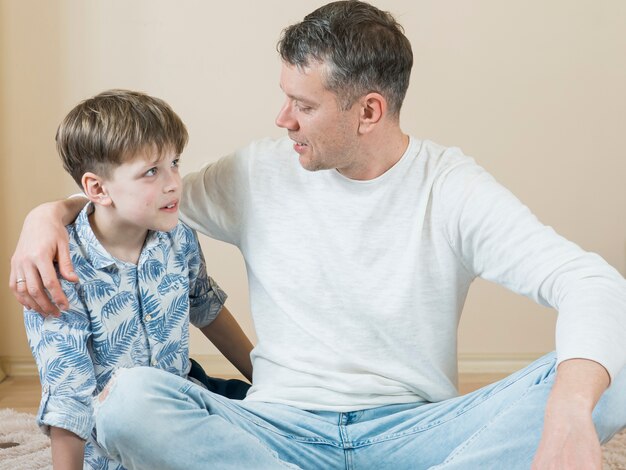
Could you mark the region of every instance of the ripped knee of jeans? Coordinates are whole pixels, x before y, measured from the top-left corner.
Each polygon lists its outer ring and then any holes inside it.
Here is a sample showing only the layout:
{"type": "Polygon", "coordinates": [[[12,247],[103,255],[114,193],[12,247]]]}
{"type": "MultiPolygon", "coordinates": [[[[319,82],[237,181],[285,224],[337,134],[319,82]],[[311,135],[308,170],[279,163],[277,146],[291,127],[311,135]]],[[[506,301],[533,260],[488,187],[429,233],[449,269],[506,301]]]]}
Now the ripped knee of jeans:
{"type": "Polygon", "coordinates": [[[103,404],[115,386],[117,379],[119,375],[124,369],[116,369],[109,380],[105,386],[102,390],[96,397],[94,401],[95,406],[99,408],[99,405],[103,404]]]}

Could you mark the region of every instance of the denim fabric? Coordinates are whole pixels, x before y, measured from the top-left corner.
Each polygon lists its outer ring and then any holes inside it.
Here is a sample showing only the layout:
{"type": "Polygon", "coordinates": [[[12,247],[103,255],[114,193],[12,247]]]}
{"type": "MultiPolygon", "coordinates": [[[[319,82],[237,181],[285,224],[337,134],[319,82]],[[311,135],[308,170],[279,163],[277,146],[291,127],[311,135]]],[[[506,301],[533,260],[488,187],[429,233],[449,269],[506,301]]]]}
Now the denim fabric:
{"type": "MultiPolygon", "coordinates": [[[[120,371],[107,398],[96,413],[99,444],[128,468],[195,469],[209,468],[228,469],[256,468],[351,469],[528,469],[540,439],[545,403],[555,377],[555,355],[549,354],[509,377],[469,394],[441,402],[393,405],[352,412],[307,411],[279,404],[231,400],[207,391],[183,379],[156,369],[142,368],[120,371]]],[[[593,413],[599,437],[604,442],[626,425],[626,371],[622,371],[601,399],[593,413]]]]}

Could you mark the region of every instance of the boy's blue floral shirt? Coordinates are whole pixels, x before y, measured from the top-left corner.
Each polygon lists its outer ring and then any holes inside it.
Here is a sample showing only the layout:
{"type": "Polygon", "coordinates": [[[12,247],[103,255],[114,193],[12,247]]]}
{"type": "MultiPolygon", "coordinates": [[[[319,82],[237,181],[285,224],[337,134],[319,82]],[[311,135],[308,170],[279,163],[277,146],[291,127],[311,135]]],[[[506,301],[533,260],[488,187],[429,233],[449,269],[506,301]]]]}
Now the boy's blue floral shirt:
{"type": "Polygon", "coordinates": [[[44,319],[38,313],[25,309],[24,318],[30,347],[38,365],[42,389],[42,397],[37,419],[46,433],[50,426],[64,428],[87,440],[85,451],[85,468],[120,469],[121,465],[105,457],[95,442],[94,422],[92,400],[104,387],[116,369],[140,366],[154,366],[185,378],[190,368],[188,348],[189,336],[189,321],[200,329],[212,322],[221,310],[226,298],[225,294],[206,273],[205,263],[195,233],[181,222],[170,232],[149,232],[137,265],[117,260],[108,253],[94,235],[87,218],[92,209],[89,204],[79,215],[75,222],[67,227],[72,261],[80,282],[76,284],[60,279],[71,306],[60,318],[48,317],[44,319]]]}

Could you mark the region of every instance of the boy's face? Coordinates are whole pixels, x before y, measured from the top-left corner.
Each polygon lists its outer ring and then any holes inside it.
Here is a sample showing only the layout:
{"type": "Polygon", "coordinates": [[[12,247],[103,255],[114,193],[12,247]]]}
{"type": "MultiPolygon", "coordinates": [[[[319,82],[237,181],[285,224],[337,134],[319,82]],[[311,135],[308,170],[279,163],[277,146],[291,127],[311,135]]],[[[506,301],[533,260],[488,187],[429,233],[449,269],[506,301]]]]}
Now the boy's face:
{"type": "Polygon", "coordinates": [[[162,231],[172,230],[178,222],[179,201],[181,196],[182,182],[178,167],[179,157],[171,148],[164,151],[161,158],[155,149],[148,148],[138,153],[128,161],[113,169],[109,178],[105,180],[103,184],[111,201],[110,207],[114,210],[114,217],[121,228],[162,231]]]}

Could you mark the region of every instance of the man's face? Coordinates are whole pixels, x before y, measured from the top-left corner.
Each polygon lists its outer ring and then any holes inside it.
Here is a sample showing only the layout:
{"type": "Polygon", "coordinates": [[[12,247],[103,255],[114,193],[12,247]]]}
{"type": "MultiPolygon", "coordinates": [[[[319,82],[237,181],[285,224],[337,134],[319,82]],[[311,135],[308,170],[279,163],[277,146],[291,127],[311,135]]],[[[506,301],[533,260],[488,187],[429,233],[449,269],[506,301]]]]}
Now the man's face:
{"type": "Polygon", "coordinates": [[[295,142],[294,149],[299,154],[299,161],[303,168],[312,171],[335,168],[348,177],[359,164],[358,134],[360,109],[357,103],[347,110],[342,110],[335,94],[324,87],[324,64],[314,63],[304,70],[283,62],[280,85],[286,96],[286,100],[276,119],[276,123],[279,127],[287,129],[290,138],[295,142]]]}

